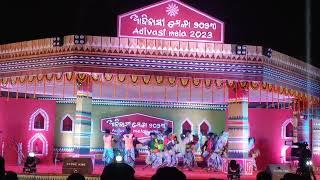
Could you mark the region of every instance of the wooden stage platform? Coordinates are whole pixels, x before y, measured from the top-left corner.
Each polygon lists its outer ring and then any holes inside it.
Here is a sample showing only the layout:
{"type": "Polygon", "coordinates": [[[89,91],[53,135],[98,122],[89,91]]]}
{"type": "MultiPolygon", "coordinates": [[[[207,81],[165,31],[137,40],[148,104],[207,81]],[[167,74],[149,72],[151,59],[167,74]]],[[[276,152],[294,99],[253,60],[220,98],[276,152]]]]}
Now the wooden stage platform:
{"type": "MultiPolygon", "coordinates": [[[[41,164],[37,166],[37,174],[23,174],[22,172],[23,166],[16,166],[10,165],[6,167],[6,171],[13,171],[19,173],[19,180],[33,180],[35,179],[40,180],[44,179],[45,180],[65,180],[68,175],[62,173],[62,164],[54,165],[55,164],[49,165],[43,165],[41,164]]],[[[227,179],[225,173],[215,172],[208,172],[200,168],[197,168],[192,171],[183,170],[189,180],[205,180],[213,178],[214,179],[227,179]]],[[[147,180],[151,178],[153,174],[155,174],[156,170],[151,168],[142,169],[144,165],[139,165],[135,167],[135,177],[139,180],[147,180]]],[[[88,180],[99,180],[101,172],[103,171],[104,165],[95,165],[94,170],[92,175],[86,176],[88,180]]],[[[242,179],[252,180],[256,179],[256,172],[253,176],[242,176],[241,180],[242,179]]]]}

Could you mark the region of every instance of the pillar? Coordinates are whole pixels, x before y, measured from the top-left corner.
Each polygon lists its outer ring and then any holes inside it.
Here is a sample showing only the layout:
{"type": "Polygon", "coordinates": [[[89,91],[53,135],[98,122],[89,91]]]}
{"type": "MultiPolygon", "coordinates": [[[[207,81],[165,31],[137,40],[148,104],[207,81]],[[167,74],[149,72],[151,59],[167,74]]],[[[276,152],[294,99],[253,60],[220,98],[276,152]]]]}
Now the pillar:
{"type": "Polygon", "coordinates": [[[227,121],[227,129],[229,133],[228,146],[228,158],[248,158],[248,142],[249,134],[248,111],[248,91],[239,87],[237,90],[230,88],[228,92],[229,92],[228,110],[227,121]]]}
{"type": "Polygon", "coordinates": [[[78,83],[77,95],[76,100],[76,113],[74,139],[74,153],[79,155],[83,155],[90,154],[90,149],[91,129],[92,121],[91,123],[92,101],[92,86],[90,83],[84,82],[82,84],[78,83]]]}

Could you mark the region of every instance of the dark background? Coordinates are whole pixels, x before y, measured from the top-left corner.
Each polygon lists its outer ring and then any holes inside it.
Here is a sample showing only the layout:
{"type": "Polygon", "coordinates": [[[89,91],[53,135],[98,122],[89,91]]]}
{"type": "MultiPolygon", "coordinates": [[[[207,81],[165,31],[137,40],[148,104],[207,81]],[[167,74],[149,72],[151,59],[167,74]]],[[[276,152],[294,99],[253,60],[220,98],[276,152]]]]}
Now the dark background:
{"type": "MultiPolygon", "coordinates": [[[[52,37],[57,35],[80,34],[111,36],[116,36],[117,29],[116,28],[117,15],[158,1],[156,0],[68,0],[44,1],[22,0],[22,1],[7,0],[0,3],[0,44],[6,43],[48,37],[52,37]]],[[[305,32],[305,0],[198,0],[184,0],[182,1],[204,12],[225,22],[225,43],[259,45],[271,48],[302,60],[307,61],[306,55],[305,32]]],[[[319,23],[319,8],[312,1],[312,36],[311,63],[320,68],[320,52],[316,48],[316,41],[319,30],[317,26],[319,23]]]]}

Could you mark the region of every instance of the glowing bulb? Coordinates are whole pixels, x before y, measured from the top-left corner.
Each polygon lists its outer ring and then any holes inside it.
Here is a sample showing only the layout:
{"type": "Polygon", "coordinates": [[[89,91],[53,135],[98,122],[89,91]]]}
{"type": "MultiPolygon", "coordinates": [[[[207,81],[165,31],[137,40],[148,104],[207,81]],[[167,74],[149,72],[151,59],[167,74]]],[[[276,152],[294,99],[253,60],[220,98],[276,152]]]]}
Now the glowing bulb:
{"type": "Polygon", "coordinates": [[[116,162],[121,162],[123,159],[121,155],[117,155],[116,158],[116,162]]]}
{"type": "Polygon", "coordinates": [[[35,153],[33,152],[31,152],[27,155],[30,157],[35,157],[35,153]]]}

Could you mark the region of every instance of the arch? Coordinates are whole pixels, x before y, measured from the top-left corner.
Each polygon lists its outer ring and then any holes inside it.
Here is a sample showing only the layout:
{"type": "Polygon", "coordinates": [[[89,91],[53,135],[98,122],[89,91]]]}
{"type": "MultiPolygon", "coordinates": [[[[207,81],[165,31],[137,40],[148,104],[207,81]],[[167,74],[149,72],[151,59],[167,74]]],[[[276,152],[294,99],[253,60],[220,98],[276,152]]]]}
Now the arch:
{"type": "Polygon", "coordinates": [[[293,137],[293,130],[294,128],[292,123],[288,123],[286,127],[285,128],[285,132],[286,130],[285,135],[286,133],[285,137],[293,137]]]}
{"type": "Polygon", "coordinates": [[[40,133],[36,133],[28,142],[28,152],[33,152],[37,155],[43,156],[48,154],[48,142],[44,136],[40,133]]]}
{"type": "Polygon", "coordinates": [[[190,130],[192,134],[193,130],[193,124],[189,119],[185,119],[181,124],[181,133],[183,133],[183,130],[190,130]]]}
{"type": "Polygon", "coordinates": [[[286,163],[290,162],[288,160],[290,159],[287,159],[287,150],[290,150],[292,148],[290,146],[286,145],[282,147],[281,152],[281,163],[286,163]]]}
{"type": "Polygon", "coordinates": [[[33,128],[35,129],[39,129],[43,130],[44,128],[44,116],[43,118],[42,114],[39,113],[39,115],[38,113],[34,120],[33,128]]]}
{"type": "Polygon", "coordinates": [[[293,135],[294,127],[293,119],[291,118],[289,119],[288,119],[282,124],[281,129],[281,135],[282,139],[292,139],[294,135],[293,135]],[[287,129],[290,130],[292,130],[292,132],[288,132],[288,134],[286,130],[287,130],[287,129]],[[286,136],[288,135],[286,134],[290,135],[289,134],[293,136],[286,136]]]}
{"type": "Polygon", "coordinates": [[[206,134],[211,131],[212,127],[211,129],[211,124],[206,120],[204,120],[200,122],[198,132],[199,135],[203,133],[202,132],[204,129],[206,134]]]}
{"type": "Polygon", "coordinates": [[[36,110],[31,116],[29,120],[29,132],[30,130],[39,131],[48,131],[49,125],[49,117],[47,113],[41,108],[40,108],[36,110]],[[43,128],[36,128],[39,127],[38,124],[34,124],[37,123],[38,123],[42,121],[43,120],[43,126],[40,126],[43,128]],[[41,119],[42,117],[43,119],[41,119]]]}
{"type": "Polygon", "coordinates": [[[60,128],[60,132],[65,133],[72,133],[74,130],[74,119],[68,114],[67,114],[61,119],[60,128]]]}

